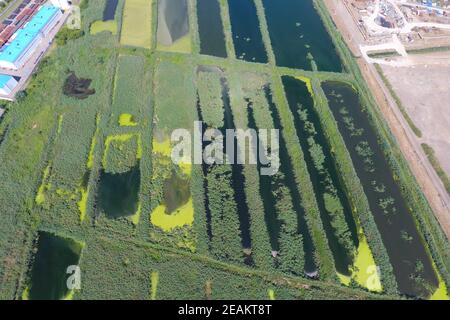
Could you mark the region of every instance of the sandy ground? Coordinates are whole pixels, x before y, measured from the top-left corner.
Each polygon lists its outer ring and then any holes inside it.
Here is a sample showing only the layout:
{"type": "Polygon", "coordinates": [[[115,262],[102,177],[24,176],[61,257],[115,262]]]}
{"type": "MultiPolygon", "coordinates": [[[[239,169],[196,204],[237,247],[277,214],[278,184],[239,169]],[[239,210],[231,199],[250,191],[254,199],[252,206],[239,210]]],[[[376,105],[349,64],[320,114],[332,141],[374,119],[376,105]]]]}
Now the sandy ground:
{"type": "MultiPolygon", "coordinates": [[[[378,106],[396,139],[401,150],[432,208],[434,213],[446,235],[450,240],[450,198],[443,185],[427,158],[423,151],[419,141],[401,114],[394,100],[373,65],[368,63],[362,58],[358,47],[364,43],[363,38],[357,27],[357,23],[342,4],[340,0],[325,0],[329,12],[339,30],[343,36],[347,44],[357,58],[357,62],[366,81],[373,94],[378,106]]],[[[450,82],[441,81],[444,85],[450,82]]],[[[446,104],[446,101],[442,100],[442,104],[446,104]]]]}
{"type": "MultiPolygon", "coordinates": [[[[450,92],[449,88],[450,80],[450,54],[447,53],[448,61],[448,66],[436,65],[417,65],[409,67],[401,67],[397,68],[388,66],[383,66],[383,71],[402,102],[404,107],[416,126],[422,131],[423,137],[419,140],[428,144],[434,149],[441,165],[450,177],[450,92]]],[[[422,57],[424,60],[428,57],[422,57]]]]}
{"type": "Polygon", "coordinates": [[[357,24],[354,17],[350,14],[342,0],[326,0],[324,1],[335,23],[341,32],[346,42],[353,54],[355,56],[359,57],[360,55],[359,45],[365,42],[365,40],[362,34],[358,29],[357,24]]]}

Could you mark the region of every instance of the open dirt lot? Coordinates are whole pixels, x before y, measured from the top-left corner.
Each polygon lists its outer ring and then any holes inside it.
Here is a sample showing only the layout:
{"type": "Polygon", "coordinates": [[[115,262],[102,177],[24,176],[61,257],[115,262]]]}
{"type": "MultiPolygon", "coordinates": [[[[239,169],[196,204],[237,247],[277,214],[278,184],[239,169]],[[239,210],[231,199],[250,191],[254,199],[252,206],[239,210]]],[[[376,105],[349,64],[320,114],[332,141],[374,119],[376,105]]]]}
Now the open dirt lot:
{"type": "Polygon", "coordinates": [[[424,55],[420,57],[416,56],[413,58],[419,58],[425,61],[429,61],[430,64],[415,65],[408,67],[397,67],[383,66],[383,71],[402,102],[404,107],[416,126],[422,131],[423,136],[419,141],[429,144],[435,151],[441,165],[450,177],[450,92],[448,85],[450,82],[450,53],[439,53],[431,55],[430,59],[424,55]]]}

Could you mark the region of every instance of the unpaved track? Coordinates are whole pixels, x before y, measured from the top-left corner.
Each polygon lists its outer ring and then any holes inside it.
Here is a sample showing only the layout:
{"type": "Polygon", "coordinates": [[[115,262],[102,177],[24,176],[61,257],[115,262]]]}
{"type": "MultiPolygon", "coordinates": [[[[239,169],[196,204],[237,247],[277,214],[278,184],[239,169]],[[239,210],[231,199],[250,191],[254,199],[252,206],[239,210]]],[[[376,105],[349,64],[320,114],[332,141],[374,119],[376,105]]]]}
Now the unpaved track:
{"type": "Polygon", "coordinates": [[[335,23],[340,31],[350,49],[355,57],[359,57],[360,55],[359,45],[365,42],[364,36],[358,28],[354,17],[349,13],[343,0],[323,0],[326,6],[335,23]]]}
{"type": "Polygon", "coordinates": [[[450,103],[444,103],[450,101],[450,90],[448,89],[450,81],[450,52],[448,53],[433,53],[417,56],[409,55],[410,60],[414,59],[415,64],[413,66],[400,68],[387,66],[382,67],[384,74],[401,101],[406,111],[415,125],[422,133],[421,137],[416,137],[420,143],[426,143],[434,149],[435,155],[446,174],[450,178],[450,103]],[[418,64],[421,60],[422,64],[418,64]]]}
{"type": "Polygon", "coordinates": [[[402,115],[395,102],[373,65],[369,64],[360,58],[358,63],[369,86],[374,95],[376,101],[399,145],[402,152],[409,164],[412,171],[420,185],[436,216],[446,234],[448,239],[450,239],[450,198],[434,169],[429,162],[418,140],[402,115]]]}
{"type": "MultiPolygon", "coordinates": [[[[443,185],[424,153],[420,144],[412,131],[401,114],[395,102],[379,76],[373,65],[369,64],[362,58],[357,58],[358,65],[382,113],[398,143],[399,146],[428,201],[435,215],[446,235],[450,240],[450,198],[443,185]]],[[[348,31],[342,17],[339,17],[339,11],[334,6],[336,0],[325,0],[328,9],[338,28],[342,34],[347,35],[353,32],[358,32],[356,25],[348,31]]],[[[354,47],[355,43],[352,41],[348,45],[354,47]]],[[[344,40],[348,41],[349,37],[344,36],[344,40]]]]}

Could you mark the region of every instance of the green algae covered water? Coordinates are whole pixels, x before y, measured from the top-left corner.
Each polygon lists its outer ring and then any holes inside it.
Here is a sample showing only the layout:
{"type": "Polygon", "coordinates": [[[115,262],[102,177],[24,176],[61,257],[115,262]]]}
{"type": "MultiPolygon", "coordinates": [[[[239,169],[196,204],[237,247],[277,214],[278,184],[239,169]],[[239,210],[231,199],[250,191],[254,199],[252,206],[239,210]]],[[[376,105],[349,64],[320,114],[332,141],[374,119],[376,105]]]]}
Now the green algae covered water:
{"type": "Polygon", "coordinates": [[[80,256],[82,249],[82,245],[74,240],[69,238],[65,238],[46,232],[39,232],[37,250],[32,266],[31,273],[30,283],[24,297],[31,300],[54,300],[65,299],[70,295],[70,291],[67,285],[67,280],[72,273],[68,272],[68,267],[78,265],[80,256]]]}
{"type": "Polygon", "coordinates": [[[340,180],[332,159],[331,151],[328,145],[319,120],[314,110],[314,101],[305,83],[292,77],[284,76],[282,80],[289,106],[292,113],[297,134],[304,154],[305,160],[316,198],[322,221],[327,237],[329,246],[333,254],[336,270],[342,274],[349,275],[353,259],[352,254],[358,245],[356,225],[353,219],[349,202],[341,185],[340,180]]]}
{"type": "Polygon", "coordinates": [[[138,211],[138,206],[140,183],[140,173],[139,164],[127,172],[114,174],[103,171],[101,171],[98,195],[99,207],[105,213],[107,217],[112,219],[134,215],[138,211]]]}
{"type": "Polygon", "coordinates": [[[389,256],[400,292],[409,296],[427,298],[435,291],[439,284],[437,276],[425,244],[416,226],[414,219],[402,195],[400,187],[394,178],[394,175],[379,143],[377,135],[360,103],[358,95],[350,86],[335,82],[324,82],[322,87],[328,99],[330,108],[338,124],[339,130],[349,151],[356,171],[369,202],[370,208],[389,256]]]}

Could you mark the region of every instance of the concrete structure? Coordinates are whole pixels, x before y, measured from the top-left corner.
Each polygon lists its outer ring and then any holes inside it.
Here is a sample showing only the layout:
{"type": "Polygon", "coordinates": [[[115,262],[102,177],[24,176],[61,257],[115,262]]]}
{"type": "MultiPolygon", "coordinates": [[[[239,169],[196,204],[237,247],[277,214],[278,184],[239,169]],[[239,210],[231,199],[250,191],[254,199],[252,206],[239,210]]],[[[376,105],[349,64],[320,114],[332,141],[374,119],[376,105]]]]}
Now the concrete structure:
{"type": "Polygon", "coordinates": [[[55,6],[64,10],[66,10],[70,9],[70,4],[68,0],[51,0],[52,4],[55,6]]]}
{"type": "Polygon", "coordinates": [[[0,95],[8,95],[17,87],[18,83],[18,82],[13,76],[9,75],[0,74],[0,95]]]}
{"type": "Polygon", "coordinates": [[[37,11],[30,21],[25,24],[23,28],[19,29],[10,39],[8,43],[3,46],[0,50],[0,67],[6,69],[17,70],[22,67],[38,47],[40,43],[50,32],[60,20],[62,16],[61,10],[57,7],[48,5],[44,5],[37,11]]]}

